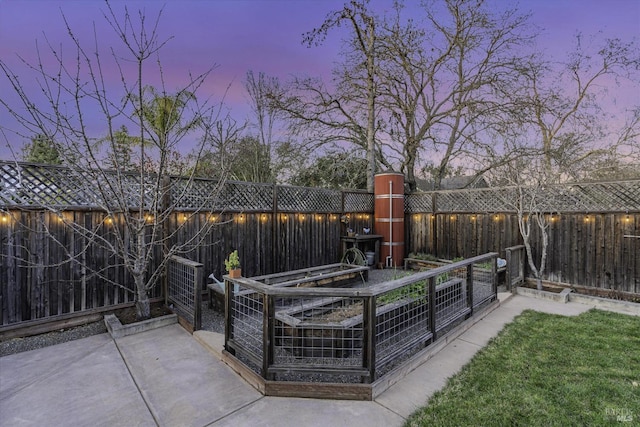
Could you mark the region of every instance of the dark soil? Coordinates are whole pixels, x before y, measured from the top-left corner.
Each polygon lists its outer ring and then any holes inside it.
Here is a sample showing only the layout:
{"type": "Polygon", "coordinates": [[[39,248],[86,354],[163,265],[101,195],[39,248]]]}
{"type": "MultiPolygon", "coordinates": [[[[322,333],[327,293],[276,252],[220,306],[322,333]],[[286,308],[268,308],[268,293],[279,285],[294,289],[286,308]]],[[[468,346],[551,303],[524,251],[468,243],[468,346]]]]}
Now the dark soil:
{"type": "MultiPolygon", "coordinates": [[[[555,293],[561,293],[564,288],[560,287],[550,286],[544,286],[543,284],[542,290],[545,291],[555,293]]],[[[524,283],[524,284],[520,286],[531,289],[537,290],[537,285],[534,283],[524,283]]]]}
{"type": "MultiPolygon", "coordinates": [[[[120,309],[113,312],[123,325],[128,324],[134,323],[138,321],[136,314],[136,310],[135,306],[120,309]]],[[[161,302],[151,303],[151,318],[161,317],[165,315],[172,314],[172,311],[168,308],[161,302]]]]}
{"type": "Polygon", "coordinates": [[[572,292],[573,292],[585,295],[594,296],[616,300],[621,300],[636,303],[640,303],[640,295],[636,294],[609,289],[589,288],[578,288],[572,287],[572,292]]]}

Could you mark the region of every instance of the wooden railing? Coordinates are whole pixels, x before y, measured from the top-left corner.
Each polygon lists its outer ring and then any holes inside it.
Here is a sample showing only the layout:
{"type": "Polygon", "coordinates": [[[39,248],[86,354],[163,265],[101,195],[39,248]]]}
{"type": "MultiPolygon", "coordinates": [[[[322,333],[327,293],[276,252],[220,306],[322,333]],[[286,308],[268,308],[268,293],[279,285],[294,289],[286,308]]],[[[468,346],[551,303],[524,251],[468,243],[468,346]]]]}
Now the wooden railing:
{"type": "Polygon", "coordinates": [[[359,280],[351,287],[331,288],[281,287],[269,285],[249,278],[232,279],[225,275],[225,349],[234,367],[260,382],[259,388],[272,395],[318,396],[330,389],[343,398],[363,398],[362,383],[372,384],[406,360],[439,339],[487,304],[496,300],[496,252],[483,255],[427,271],[408,275],[387,282],[366,286],[359,280]],[[299,384],[309,381],[320,382],[311,390],[299,384]],[[489,269],[481,268],[488,262],[493,266],[489,269]]]}

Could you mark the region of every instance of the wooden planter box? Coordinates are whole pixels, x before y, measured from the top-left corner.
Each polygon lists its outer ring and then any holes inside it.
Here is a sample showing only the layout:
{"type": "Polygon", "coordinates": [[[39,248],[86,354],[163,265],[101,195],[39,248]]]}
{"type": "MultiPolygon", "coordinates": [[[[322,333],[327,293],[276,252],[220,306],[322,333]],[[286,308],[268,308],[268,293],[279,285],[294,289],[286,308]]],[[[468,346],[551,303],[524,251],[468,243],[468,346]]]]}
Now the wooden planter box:
{"type": "Polygon", "coordinates": [[[253,277],[250,279],[275,287],[319,287],[328,286],[335,287],[347,285],[359,280],[367,281],[368,277],[369,267],[347,264],[337,263],[332,264],[290,271],[261,276],[253,277]]]}
{"type": "MultiPolygon", "coordinates": [[[[329,302],[325,301],[309,304],[302,307],[293,307],[275,312],[276,324],[275,331],[276,345],[291,351],[296,357],[316,357],[339,358],[351,357],[361,350],[363,338],[363,317],[361,304],[354,305],[354,311],[360,313],[340,319],[330,318],[336,312],[344,312],[350,309],[342,306],[343,299],[335,298],[329,302]],[[313,311],[313,318],[305,320],[304,315],[313,311]]],[[[428,302],[426,298],[422,300],[414,300],[404,299],[376,307],[376,335],[380,340],[401,333],[403,329],[413,328],[421,324],[428,330],[428,302]]],[[[453,279],[436,286],[436,311],[437,327],[445,326],[471,312],[466,303],[467,292],[461,279],[453,279]]]]}
{"type": "MultiPolygon", "coordinates": [[[[308,305],[302,308],[293,308],[276,312],[276,345],[292,351],[295,356],[300,357],[346,358],[355,356],[361,350],[364,337],[362,308],[361,304],[354,305],[354,310],[361,314],[346,317],[342,320],[325,321],[321,319],[303,320],[303,313],[312,310],[322,313],[318,317],[346,310],[340,305],[341,299],[337,298],[332,302],[324,302],[308,305]]],[[[376,336],[383,337],[398,333],[404,327],[407,318],[411,318],[412,323],[428,322],[427,308],[420,310],[420,306],[427,305],[427,301],[417,301],[405,300],[384,305],[376,309],[376,336]]]]}

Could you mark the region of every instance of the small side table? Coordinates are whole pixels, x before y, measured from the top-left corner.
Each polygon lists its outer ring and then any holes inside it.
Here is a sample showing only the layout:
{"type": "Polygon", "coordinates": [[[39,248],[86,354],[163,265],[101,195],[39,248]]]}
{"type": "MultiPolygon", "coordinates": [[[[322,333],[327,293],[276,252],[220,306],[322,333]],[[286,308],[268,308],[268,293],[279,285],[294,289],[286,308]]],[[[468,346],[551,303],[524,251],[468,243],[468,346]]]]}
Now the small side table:
{"type": "Polygon", "coordinates": [[[374,266],[380,262],[379,258],[380,256],[380,243],[382,239],[383,235],[369,234],[364,234],[360,235],[351,236],[345,236],[341,237],[342,245],[342,255],[346,252],[349,247],[355,247],[359,249],[364,252],[371,249],[375,252],[374,262],[374,266]]]}

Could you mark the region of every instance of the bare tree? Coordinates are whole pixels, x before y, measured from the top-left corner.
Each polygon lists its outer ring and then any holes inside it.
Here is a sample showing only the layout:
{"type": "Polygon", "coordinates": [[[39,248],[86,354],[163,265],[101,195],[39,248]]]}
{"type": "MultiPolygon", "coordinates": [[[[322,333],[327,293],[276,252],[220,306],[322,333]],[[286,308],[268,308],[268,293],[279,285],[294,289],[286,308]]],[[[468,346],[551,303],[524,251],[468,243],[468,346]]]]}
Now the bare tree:
{"type": "Polygon", "coordinates": [[[278,93],[270,93],[270,99],[275,108],[279,109],[289,121],[289,129],[292,135],[304,136],[314,143],[316,147],[335,142],[350,142],[365,152],[368,160],[367,179],[369,191],[373,191],[373,178],[376,171],[376,146],[375,142],[376,122],[375,92],[376,70],[376,20],[369,8],[369,0],[352,0],[340,10],[330,12],[321,26],[304,35],[304,42],[310,46],[322,43],[330,31],[346,23],[350,31],[344,54],[344,64],[334,70],[334,88],[329,88],[318,79],[307,77],[296,77],[278,93]]]}
{"type": "MultiPolygon", "coordinates": [[[[179,242],[177,238],[191,217],[209,209],[220,185],[196,192],[196,204],[185,219],[174,228],[167,227],[176,209],[189,197],[193,201],[194,174],[182,179],[177,187],[170,188],[171,157],[178,145],[190,140],[198,145],[194,150],[197,161],[213,128],[212,122],[220,121],[214,108],[208,102],[200,103],[196,94],[215,66],[199,75],[189,75],[185,86],[173,92],[166,88],[159,55],[168,40],[160,39],[159,26],[161,11],[153,21],[141,11],[132,16],[126,7],[121,18],[107,2],[104,19],[122,44],[109,47],[110,55],[103,56],[97,37],[90,48],[85,47],[65,20],[73,48],[73,60],[68,60],[66,54],[48,43],[48,53],[55,61],[55,69],[47,69],[43,52],[38,51],[38,61],[34,66],[24,62],[36,75],[44,102],[39,102],[4,60],[0,60],[0,70],[12,85],[23,105],[12,105],[1,99],[0,104],[29,132],[41,134],[57,142],[62,156],[76,181],[85,185],[86,194],[95,194],[93,202],[105,213],[105,221],[114,222],[115,243],[51,206],[46,206],[85,240],[85,251],[91,246],[97,246],[121,261],[135,284],[112,282],[102,270],[91,272],[109,283],[135,293],[137,315],[140,320],[150,317],[149,291],[160,283],[169,256],[189,252],[204,238],[214,224],[210,221],[196,233],[179,242]],[[122,125],[133,130],[134,140],[129,140],[131,167],[137,172],[128,174],[123,166],[111,171],[110,165],[121,166],[116,162],[106,162],[98,141],[105,140],[114,148],[122,141],[122,125]],[[91,112],[100,115],[106,134],[91,128],[88,117],[91,112]],[[163,247],[164,257],[155,264],[153,252],[163,247]],[[112,80],[114,69],[117,81],[112,80]]],[[[82,263],[81,255],[67,250],[68,262],[82,263]]],[[[224,178],[224,169],[217,177],[224,178]]]]}
{"type": "Polygon", "coordinates": [[[508,106],[497,119],[505,120],[494,128],[495,132],[491,134],[495,145],[491,151],[494,164],[501,164],[490,172],[494,185],[509,185],[513,190],[505,200],[517,213],[519,229],[527,252],[528,265],[536,278],[539,290],[546,265],[549,219],[560,202],[549,189],[554,184],[572,180],[598,177],[603,169],[624,169],[625,164],[633,167],[632,158],[622,159],[638,150],[632,148],[638,146],[638,122],[636,114],[617,131],[615,137],[604,143],[606,122],[606,116],[603,112],[599,83],[608,77],[627,78],[637,73],[640,55],[633,43],[624,43],[619,40],[606,40],[603,46],[588,55],[578,36],[576,50],[568,56],[569,62],[559,64],[540,59],[543,55],[530,57],[527,61],[515,64],[515,79],[503,88],[502,96],[508,106]],[[533,229],[539,237],[539,259],[534,259],[532,244],[533,229]]]}
{"type": "Polygon", "coordinates": [[[584,178],[584,165],[616,151],[634,138],[633,134],[637,132],[637,122],[632,121],[626,124],[626,128],[613,130],[618,136],[607,144],[602,144],[611,131],[607,131],[608,122],[614,119],[603,107],[603,101],[607,96],[605,86],[614,85],[617,79],[628,78],[637,79],[640,68],[640,53],[635,43],[612,39],[585,43],[583,35],[577,35],[575,50],[567,55],[568,61],[552,62],[541,55],[532,55],[529,59],[515,67],[518,78],[506,87],[502,95],[512,107],[511,121],[522,124],[522,130],[531,136],[533,146],[541,150],[544,161],[544,174],[560,180],[584,178]]]}
{"type": "Polygon", "coordinates": [[[527,16],[510,9],[500,13],[492,12],[483,1],[448,0],[441,3],[424,2],[424,21],[404,16],[402,2],[395,2],[393,12],[381,18],[372,13],[367,2],[350,2],[343,10],[330,13],[321,27],[308,34],[307,41],[321,41],[331,29],[346,21],[350,30],[343,61],[334,69],[333,88],[329,88],[320,80],[307,77],[297,77],[287,86],[277,105],[287,114],[292,132],[301,132],[321,144],[347,141],[367,154],[371,178],[375,165],[404,172],[410,187],[415,190],[415,175],[423,163],[437,158],[436,175],[438,185],[454,161],[478,150],[488,117],[503,106],[492,88],[498,81],[509,78],[516,47],[520,48],[533,37],[526,31],[527,16]]]}
{"type": "Polygon", "coordinates": [[[420,160],[435,163],[435,186],[437,190],[455,158],[462,158],[481,147],[483,132],[489,117],[503,107],[502,102],[493,95],[493,86],[502,80],[510,78],[508,72],[516,53],[515,48],[525,46],[532,36],[526,31],[528,16],[519,14],[515,8],[499,13],[494,12],[482,1],[448,0],[441,3],[424,3],[426,25],[419,25],[412,20],[402,20],[402,7],[397,7],[394,16],[386,23],[381,42],[382,59],[379,63],[380,80],[378,93],[388,125],[384,129],[388,135],[390,151],[395,152],[409,185],[415,190],[415,176],[420,160]]]}

